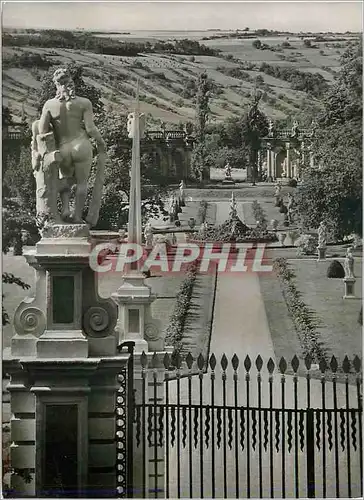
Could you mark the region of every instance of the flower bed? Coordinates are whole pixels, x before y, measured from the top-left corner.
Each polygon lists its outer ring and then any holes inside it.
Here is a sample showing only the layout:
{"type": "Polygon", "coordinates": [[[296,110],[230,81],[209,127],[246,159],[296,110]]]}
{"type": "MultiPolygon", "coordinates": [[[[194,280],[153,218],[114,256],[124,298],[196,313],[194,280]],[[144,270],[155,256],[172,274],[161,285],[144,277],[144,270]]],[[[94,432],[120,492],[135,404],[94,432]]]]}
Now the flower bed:
{"type": "Polygon", "coordinates": [[[181,351],[182,347],[182,338],[185,322],[190,305],[194,284],[197,274],[197,264],[193,263],[188,268],[186,273],[187,277],[182,283],[179,291],[176,297],[176,302],[174,310],[170,319],[170,322],[167,328],[165,340],[167,345],[171,345],[174,349],[172,356],[172,360],[175,355],[181,351]]]}
{"type": "Polygon", "coordinates": [[[283,258],[277,258],[273,264],[273,269],[279,278],[284,298],[294,323],[304,356],[310,355],[313,361],[317,363],[322,359],[326,358],[324,350],[319,339],[319,334],[317,330],[317,322],[314,318],[313,313],[303,301],[294,281],[295,276],[294,272],[290,269],[287,260],[283,258]]]}

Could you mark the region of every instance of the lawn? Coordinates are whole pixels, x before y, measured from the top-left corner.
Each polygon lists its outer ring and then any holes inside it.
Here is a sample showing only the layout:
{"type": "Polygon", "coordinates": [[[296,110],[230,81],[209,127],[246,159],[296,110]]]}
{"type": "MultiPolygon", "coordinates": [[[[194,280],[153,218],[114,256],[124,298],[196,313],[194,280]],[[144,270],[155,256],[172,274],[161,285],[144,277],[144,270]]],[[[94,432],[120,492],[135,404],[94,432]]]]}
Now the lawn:
{"type": "MultiPolygon", "coordinates": [[[[296,288],[302,293],[302,299],[311,310],[315,313],[315,317],[319,323],[319,335],[330,359],[333,354],[342,361],[345,355],[352,359],[356,354],[361,358],[362,348],[362,340],[361,327],[358,322],[358,317],[361,305],[362,269],[362,260],[356,259],[355,272],[357,277],[356,288],[357,299],[343,300],[344,285],[342,279],[330,279],[325,276],[330,261],[318,262],[314,259],[288,259],[292,269],[296,273],[296,288]]],[[[268,273],[260,273],[260,285],[273,342],[276,358],[283,356],[288,360],[292,359],[293,355],[301,352],[298,338],[290,315],[282,295],[279,281],[275,276],[268,273]]],[[[286,251],[275,250],[273,257],[282,256],[286,251]]]]}

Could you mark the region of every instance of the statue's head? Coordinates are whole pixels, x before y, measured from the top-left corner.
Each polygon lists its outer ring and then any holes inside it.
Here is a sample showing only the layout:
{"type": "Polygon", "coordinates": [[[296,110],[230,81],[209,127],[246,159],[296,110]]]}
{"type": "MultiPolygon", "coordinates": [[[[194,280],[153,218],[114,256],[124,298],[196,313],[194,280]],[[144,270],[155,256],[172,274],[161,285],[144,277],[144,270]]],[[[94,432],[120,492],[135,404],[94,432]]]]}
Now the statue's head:
{"type": "Polygon", "coordinates": [[[56,97],[60,100],[69,100],[75,98],[75,87],[74,82],[70,73],[67,68],[58,68],[53,75],[53,81],[56,87],[56,97]]]}

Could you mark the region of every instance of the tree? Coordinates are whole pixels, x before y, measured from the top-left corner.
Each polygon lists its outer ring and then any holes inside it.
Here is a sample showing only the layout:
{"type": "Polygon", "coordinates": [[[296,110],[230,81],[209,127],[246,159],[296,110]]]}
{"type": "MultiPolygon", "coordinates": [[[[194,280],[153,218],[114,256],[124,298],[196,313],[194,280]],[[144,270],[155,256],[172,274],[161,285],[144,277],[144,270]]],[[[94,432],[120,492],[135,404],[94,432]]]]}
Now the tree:
{"type": "Polygon", "coordinates": [[[251,107],[246,116],[243,123],[243,141],[247,146],[249,153],[249,166],[248,177],[250,177],[254,186],[257,179],[257,173],[258,151],[260,150],[261,142],[261,138],[267,135],[268,131],[268,119],[258,108],[259,102],[261,98],[262,94],[256,94],[251,107]]]}
{"type": "MultiPolygon", "coordinates": [[[[110,112],[101,118],[98,125],[101,134],[106,143],[107,149],[107,161],[105,169],[105,178],[99,218],[96,229],[116,230],[126,224],[128,219],[128,200],[130,188],[130,173],[132,144],[127,135],[127,117],[116,113],[110,112]]],[[[153,215],[164,215],[163,206],[163,198],[168,192],[167,180],[162,174],[161,170],[156,168],[156,160],[152,145],[143,140],[141,151],[141,173],[142,205],[142,215],[145,219],[153,215]]],[[[95,169],[93,168],[89,181],[89,191],[85,211],[87,210],[91,195],[95,169]]]]}
{"type": "Polygon", "coordinates": [[[104,106],[101,97],[101,92],[93,86],[85,83],[83,77],[83,67],[75,64],[76,63],[69,63],[65,65],[53,66],[44,74],[37,108],[39,113],[41,113],[43,106],[47,100],[54,97],[55,93],[55,86],[52,79],[55,70],[59,67],[67,67],[74,81],[76,94],[89,99],[93,106],[94,113],[97,119],[103,114],[104,106]]]}
{"type": "Polygon", "coordinates": [[[361,44],[355,47],[350,47],[344,54],[341,61],[342,65],[335,84],[325,94],[323,100],[323,111],[318,120],[318,129],[312,146],[315,157],[316,166],[312,168],[307,166],[303,173],[303,182],[298,189],[297,205],[303,224],[307,227],[316,227],[323,219],[330,225],[333,236],[339,239],[354,233],[362,235],[362,57],[361,44]]]}
{"type": "Polygon", "coordinates": [[[192,154],[191,165],[192,163],[192,170],[196,178],[202,181],[207,177],[207,171],[210,165],[208,165],[206,161],[207,157],[207,150],[205,142],[206,131],[206,127],[210,113],[210,109],[209,105],[211,85],[210,81],[208,80],[206,72],[204,72],[199,75],[196,102],[195,136],[195,142],[192,154]]]}

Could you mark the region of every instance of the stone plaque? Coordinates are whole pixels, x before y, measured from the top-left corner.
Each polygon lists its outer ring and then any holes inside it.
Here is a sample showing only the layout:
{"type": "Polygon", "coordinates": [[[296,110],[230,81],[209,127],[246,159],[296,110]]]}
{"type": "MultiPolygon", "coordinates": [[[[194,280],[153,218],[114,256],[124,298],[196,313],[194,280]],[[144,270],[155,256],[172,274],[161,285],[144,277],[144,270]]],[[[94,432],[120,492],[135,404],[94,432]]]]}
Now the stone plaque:
{"type": "Polygon", "coordinates": [[[74,276],[53,276],[53,285],[52,289],[53,297],[53,323],[58,324],[71,324],[74,320],[74,276]]]}
{"type": "Polygon", "coordinates": [[[139,313],[140,315],[139,309],[129,309],[128,313],[129,315],[128,329],[128,333],[140,333],[140,328],[139,313]]]}

